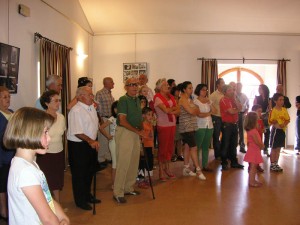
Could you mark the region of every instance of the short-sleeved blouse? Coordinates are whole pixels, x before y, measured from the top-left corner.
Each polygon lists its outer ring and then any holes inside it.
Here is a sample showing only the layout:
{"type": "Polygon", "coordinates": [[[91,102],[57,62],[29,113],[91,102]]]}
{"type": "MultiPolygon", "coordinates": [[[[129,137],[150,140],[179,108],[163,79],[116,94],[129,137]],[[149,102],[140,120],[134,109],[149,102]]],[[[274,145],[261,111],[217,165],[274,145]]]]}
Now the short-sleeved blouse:
{"type": "MultiPolygon", "coordinates": [[[[198,128],[207,128],[212,129],[213,127],[212,119],[211,116],[208,116],[203,118],[197,117],[197,122],[198,128]]],[[[203,103],[197,99],[195,99],[194,102],[199,108],[201,113],[207,113],[211,111],[211,101],[207,102],[208,103],[203,103]]]]}

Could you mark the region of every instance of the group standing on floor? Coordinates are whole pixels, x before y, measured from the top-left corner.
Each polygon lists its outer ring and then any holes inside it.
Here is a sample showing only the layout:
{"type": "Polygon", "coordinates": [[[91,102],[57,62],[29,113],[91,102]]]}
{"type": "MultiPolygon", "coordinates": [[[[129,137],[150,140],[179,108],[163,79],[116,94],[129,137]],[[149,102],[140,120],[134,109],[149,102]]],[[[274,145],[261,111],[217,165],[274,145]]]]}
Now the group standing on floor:
{"type": "MultiPolygon", "coordinates": [[[[259,87],[259,95],[255,97],[252,109],[249,109],[249,101],[246,95],[242,93],[242,84],[232,82],[227,85],[221,77],[216,82],[216,90],[209,96],[207,84],[198,84],[194,91],[191,81],[185,81],[176,85],[175,80],[162,78],[157,81],[154,91],[147,86],[148,78],[143,74],[136,78],[129,78],[124,85],[126,93],[116,102],[111,92],[114,87],[114,80],[108,76],[103,79],[103,88],[94,95],[92,91],[92,80],[86,77],[79,78],[75,97],[68,106],[68,124],[66,136],[68,143],[68,158],[72,176],[73,195],[76,206],[84,210],[92,210],[91,203],[98,203],[102,201],[91,194],[92,179],[96,172],[105,168],[112,162],[112,182],[113,198],[119,205],[127,202],[126,195],[136,196],[141,193],[134,188],[138,178],[138,188],[149,188],[148,175],[153,176],[154,162],[153,156],[154,149],[157,145],[158,173],[160,183],[171,179],[176,179],[177,175],[171,170],[170,161],[183,160],[182,175],[196,177],[200,180],[207,180],[203,172],[212,172],[207,159],[212,139],[215,160],[221,160],[221,167],[224,172],[232,168],[243,169],[244,165],[237,160],[237,145],[240,152],[245,153],[244,161],[249,163],[249,187],[259,187],[263,184],[257,179],[256,174],[263,171],[261,149],[270,159],[270,171],[282,173],[283,169],[279,164],[280,149],[285,146],[285,131],[290,121],[287,109],[291,107],[288,97],[283,95],[283,86],[279,84],[273,97],[269,98],[270,92],[267,86],[262,83],[259,87]],[[244,138],[244,128],[247,133],[247,144],[244,138]]],[[[8,89],[0,86],[0,118],[1,122],[0,171],[1,178],[0,191],[0,215],[3,220],[8,218],[13,224],[23,220],[29,214],[33,225],[51,220],[55,224],[70,224],[69,220],[59,205],[60,195],[64,183],[65,155],[63,136],[66,129],[66,121],[61,113],[60,92],[63,86],[61,77],[51,74],[46,81],[46,90],[36,102],[36,109],[28,107],[21,108],[14,113],[10,108],[10,95],[8,89]],[[6,192],[8,192],[8,210],[6,206],[6,192]],[[23,203],[18,205],[19,200],[23,203]]],[[[296,154],[300,153],[300,118],[300,96],[296,96],[297,111],[295,147],[296,154]]]]}

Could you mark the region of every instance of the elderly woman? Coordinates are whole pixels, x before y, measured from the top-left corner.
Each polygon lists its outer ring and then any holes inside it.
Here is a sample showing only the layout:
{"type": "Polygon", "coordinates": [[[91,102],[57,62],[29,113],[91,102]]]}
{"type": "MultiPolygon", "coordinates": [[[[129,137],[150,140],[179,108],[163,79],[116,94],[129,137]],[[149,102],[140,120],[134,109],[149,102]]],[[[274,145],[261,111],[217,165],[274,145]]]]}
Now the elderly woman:
{"type": "Polygon", "coordinates": [[[185,144],[184,155],[184,163],[183,176],[197,176],[201,180],[206,180],[206,178],[202,172],[200,167],[198,158],[197,153],[197,147],[196,143],[195,132],[197,129],[197,117],[200,113],[199,109],[193,102],[191,98],[193,91],[193,87],[191,81],[184,81],[181,86],[181,97],[179,101],[180,110],[179,125],[179,132],[181,133],[183,142],[185,144]],[[189,165],[190,157],[191,157],[196,170],[196,173],[189,169],[189,165]]]}
{"type": "Polygon", "coordinates": [[[170,178],[175,178],[175,176],[170,170],[169,163],[171,159],[174,148],[174,142],[176,127],[176,117],[180,112],[176,102],[174,98],[170,93],[169,85],[164,77],[163,79],[159,79],[156,83],[156,89],[158,92],[154,97],[154,107],[156,112],[157,118],[158,143],[158,151],[159,173],[159,179],[162,181],[166,181],[166,174],[170,178]]]}
{"type": "Polygon", "coordinates": [[[50,191],[51,191],[55,200],[59,203],[60,197],[60,190],[62,190],[64,183],[65,155],[63,145],[62,137],[66,128],[65,123],[65,119],[63,115],[58,112],[60,104],[60,99],[59,94],[55,91],[51,90],[43,93],[40,99],[41,104],[48,114],[49,114],[55,118],[55,121],[51,128],[50,127],[49,134],[51,139],[49,145],[49,149],[45,155],[39,155],[36,160],[40,168],[44,173],[47,179],[50,191]]]}
{"type": "Polygon", "coordinates": [[[203,171],[209,171],[207,172],[213,171],[208,167],[208,163],[209,147],[210,143],[213,132],[213,125],[211,115],[212,111],[214,114],[217,110],[213,107],[212,103],[207,96],[208,88],[206,84],[198,84],[194,92],[195,95],[198,96],[194,101],[195,104],[199,107],[200,111],[200,112],[197,116],[197,122],[198,128],[196,131],[196,141],[198,150],[199,162],[200,160],[200,151],[202,148],[202,163],[203,171]]]}
{"type": "Polygon", "coordinates": [[[0,218],[5,220],[7,221],[8,214],[7,207],[7,184],[9,171],[11,160],[13,157],[15,153],[15,151],[8,151],[4,148],[3,143],[3,137],[8,121],[12,115],[13,111],[9,109],[10,103],[10,95],[9,91],[6,87],[0,86],[0,218]]]}

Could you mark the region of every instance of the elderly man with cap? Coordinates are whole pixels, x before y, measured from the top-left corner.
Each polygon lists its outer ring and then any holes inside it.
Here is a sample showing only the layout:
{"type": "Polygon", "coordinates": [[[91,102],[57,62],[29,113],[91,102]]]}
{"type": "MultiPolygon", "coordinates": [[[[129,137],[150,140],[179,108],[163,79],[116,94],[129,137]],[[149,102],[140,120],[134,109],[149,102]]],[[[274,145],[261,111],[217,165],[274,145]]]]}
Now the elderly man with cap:
{"type": "Polygon", "coordinates": [[[125,86],[126,94],[120,97],[118,104],[117,111],[118,115],[117,120],[117,126],[115,134],[116,148],[116,160],[117,164],[115,180],[114,182],[113,199],[118,203],[126,203],[125,195],[137,195],[141,194],[137,191],[135,191],[133,187],[136,181],[137,172],[138,168],[140,153],[140,136],[145,136],[142,130],[142,111],[140,105],[140,101],[137,96],[138,88],[138,80],[135,78],[130,78],[126,81],[125,86]]]}
{"type": "Polygon", "coordinates": [[[297,155],[299,155],[300,153],[300,96],[297,96],[296,99],[296,103],[297,113],[296,122],[295,139],[295,146],[294,148],[297,155]]]}
{"type": "Polygon", "coordinates": [[[220,110],[222,121],[222,131],[221,148],[222,170],[228,170],[228,164],[227,159],[231,160],[231,168],[243,169],[244,166],[238,163],[237,158],[237,153],[238,131],[238,112],[241,110],[242,106],[235,97],[233,88],[229,85],[224,85],[222,89],[225,96],[220,100],[220,110]]]}

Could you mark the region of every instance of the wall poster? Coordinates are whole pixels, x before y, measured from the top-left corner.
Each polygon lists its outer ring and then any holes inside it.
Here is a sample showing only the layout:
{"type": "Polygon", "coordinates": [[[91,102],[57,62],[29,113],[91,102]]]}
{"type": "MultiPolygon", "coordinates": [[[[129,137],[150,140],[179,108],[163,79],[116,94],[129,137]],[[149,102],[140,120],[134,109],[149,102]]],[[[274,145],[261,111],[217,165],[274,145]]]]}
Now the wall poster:
{"type": "Polygon", "coordinates": [[[18,81],[19,62],[20,52],[20,48],[9,45],[8,44],[0,43],[0,86],[5,86],[9,89],[10,93],[17,93],[18,81]]]}
{"type": "Polygon", "coordinates": [[[141,62],[137,63],[123,63],[123,82],[125,83],[127,79],[133,77],[137,77],[142,74],[148,75],[147,74],[147,63],[145,62],[141,62]]]}

